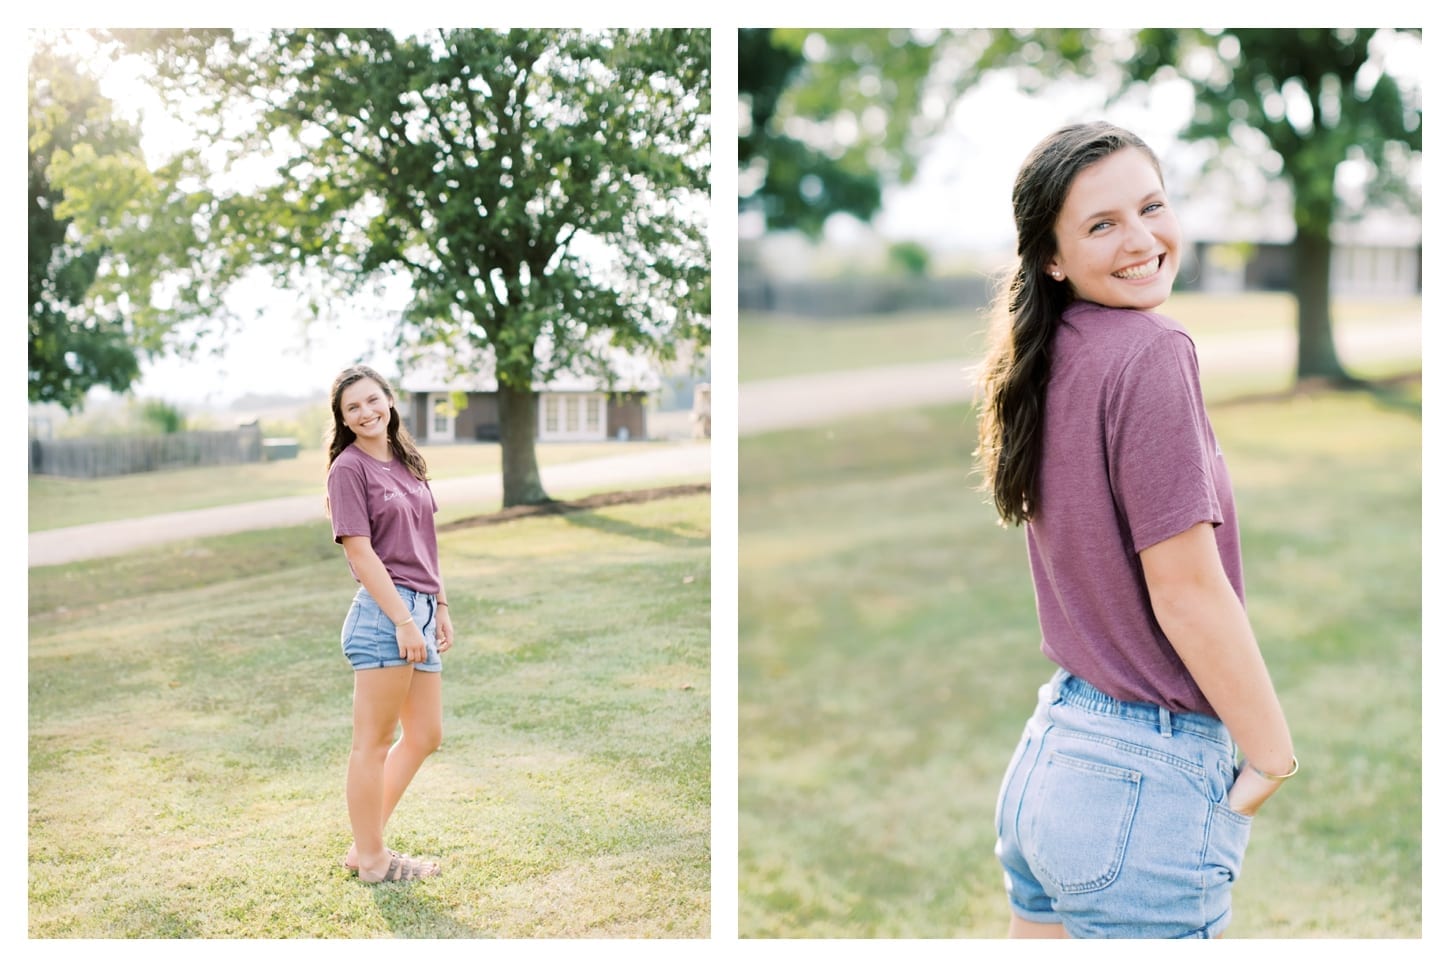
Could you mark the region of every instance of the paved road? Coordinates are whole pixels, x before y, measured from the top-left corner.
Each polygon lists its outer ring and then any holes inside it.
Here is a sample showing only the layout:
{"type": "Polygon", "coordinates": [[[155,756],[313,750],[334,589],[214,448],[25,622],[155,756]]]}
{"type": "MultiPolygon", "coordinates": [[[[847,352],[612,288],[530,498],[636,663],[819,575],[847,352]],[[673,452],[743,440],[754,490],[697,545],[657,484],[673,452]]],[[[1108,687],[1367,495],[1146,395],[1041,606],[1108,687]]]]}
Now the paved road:
{"type": "MultiPolygon", "coordinates": [[[[745,435],[783,429],[819,426],[864,413],[970,400],[974,394],[976,363],[962,359],[835,372],[745,383],[739,386],[738,434],[745,435]]],[[[1199,348],[1200,368],[1205,373],[1230,369],[1293,372],[1296,344],[1293,332],[1277,333],[1253,333],[1203,341],[1199,348]]],[[[1420,352],[1421,329],[1419,317],[1389,321],[1374,327],[1346,327],[1335,333],[1341,360],[1351,369],[1358,364],[1420,352]]]]}
{"type": "MultiPolygon", "coordinates": [[[[249,503],[36,532],[29,535],[29,567],[116,555],[135,548],[175,540],[300,524],[323,519],[323,502],[320,494],[272,499],[249,503]]],[[[644,480],[698,477],[709,473],[709,442],[692,440],[604,458],[540,468],[545,488],[555,493],[587,487],[610,488],[644,480]]],[[[441,506],[468,502],[497,503],[503,494],[499,474],[436,481],[432,487],[441,506]]]]}

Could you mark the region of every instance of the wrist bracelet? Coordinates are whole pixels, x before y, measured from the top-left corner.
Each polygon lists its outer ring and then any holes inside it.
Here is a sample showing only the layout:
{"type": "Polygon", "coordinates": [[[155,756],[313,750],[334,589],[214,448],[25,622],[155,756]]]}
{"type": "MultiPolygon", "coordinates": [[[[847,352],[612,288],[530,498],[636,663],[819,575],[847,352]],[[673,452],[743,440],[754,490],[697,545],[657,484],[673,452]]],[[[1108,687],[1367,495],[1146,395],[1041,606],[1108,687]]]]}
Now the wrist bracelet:
{"type": "Polygon", "coordinates": [[[1299,769],[1299,763],[1296,756],[1291,756],[1292,762],[1292,766],[1289,772],[1281,775],[1277,775],[1266,773],[1259,769],[1249,762],[1250,768],[1263,778],[1270,781],[1283,781],[1295,775],[1299,769]]]}
{"type": "Polygon", "coordinates": [[[403,627],[413,622],[413,618],[410,614],[405,620],[401,622],[395,623],[395,630],[403,627]]]}
{"type": "Polygon", "coordinates": [[[445,607],[445,608],[449,606],[446,601],[439,601],[437,603],[439,607],[445,607]]]}

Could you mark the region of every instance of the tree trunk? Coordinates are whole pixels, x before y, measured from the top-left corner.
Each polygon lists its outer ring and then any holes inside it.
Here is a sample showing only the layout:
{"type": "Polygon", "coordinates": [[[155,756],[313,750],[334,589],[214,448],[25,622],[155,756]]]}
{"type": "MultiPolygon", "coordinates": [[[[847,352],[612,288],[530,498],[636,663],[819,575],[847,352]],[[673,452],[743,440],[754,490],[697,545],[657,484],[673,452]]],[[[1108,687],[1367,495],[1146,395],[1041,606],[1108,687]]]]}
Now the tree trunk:
{"type": "Polygon", "coordinates": [[[1327,235],[1301,226],[1293,243],[1294,267],[1293,287],[1298,309],[1298,351],[1296,377],[1299,382],[1320,379],[1336,384],[1347,384],[1353,382],[1340,363],[1334,343],[1330,314],[1330,274],[1331,242],[1327,235]]]}
{"type": "Polygon", "coordinates": [[[535,454],[535,437],[537,422],[537,395],[531,390],[518,391],[499,384],[500,432],[502,456],[503,506],[533,505],[546,503],[550,500],[542,485],[535,454]]]}

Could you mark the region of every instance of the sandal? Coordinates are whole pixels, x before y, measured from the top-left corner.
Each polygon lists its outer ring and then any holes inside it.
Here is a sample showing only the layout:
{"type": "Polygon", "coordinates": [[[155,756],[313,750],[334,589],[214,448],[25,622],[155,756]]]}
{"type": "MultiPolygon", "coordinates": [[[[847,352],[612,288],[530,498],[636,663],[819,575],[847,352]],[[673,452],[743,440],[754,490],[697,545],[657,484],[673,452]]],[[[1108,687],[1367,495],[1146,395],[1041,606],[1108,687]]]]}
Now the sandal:
{"type": "Polygon", "coordinates": [[[363,880],[363,882],[392,882],[416,880],[441,874],[441,866],[435,862],[421,860],[390,850],[390,861],[389,866],[383,877],[378,881],[363,880]]]}

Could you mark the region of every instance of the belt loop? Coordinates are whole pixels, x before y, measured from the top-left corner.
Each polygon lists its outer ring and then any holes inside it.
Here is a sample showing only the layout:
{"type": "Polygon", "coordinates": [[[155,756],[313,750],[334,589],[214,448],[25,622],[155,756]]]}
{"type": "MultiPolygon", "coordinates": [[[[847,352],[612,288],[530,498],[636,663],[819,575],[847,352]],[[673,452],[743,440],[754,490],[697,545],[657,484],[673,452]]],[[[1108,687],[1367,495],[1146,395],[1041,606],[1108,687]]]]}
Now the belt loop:
{"type": "Polygon", "coordinates": [[[1054,674],[1050,682],[1051,688],[1049,704],[1056,704],[1060,697],[1062,687],[1070,673],[1060,667],[1054,674]]]}
{"type": "Polygon", "coordinates": [[[1159,722],[1160,734],[1166,737],[1171,737],[1173,733],[1172,727],[1171,714],[1170,710],[1165,707],[1159,706],[1159,722]]]}

